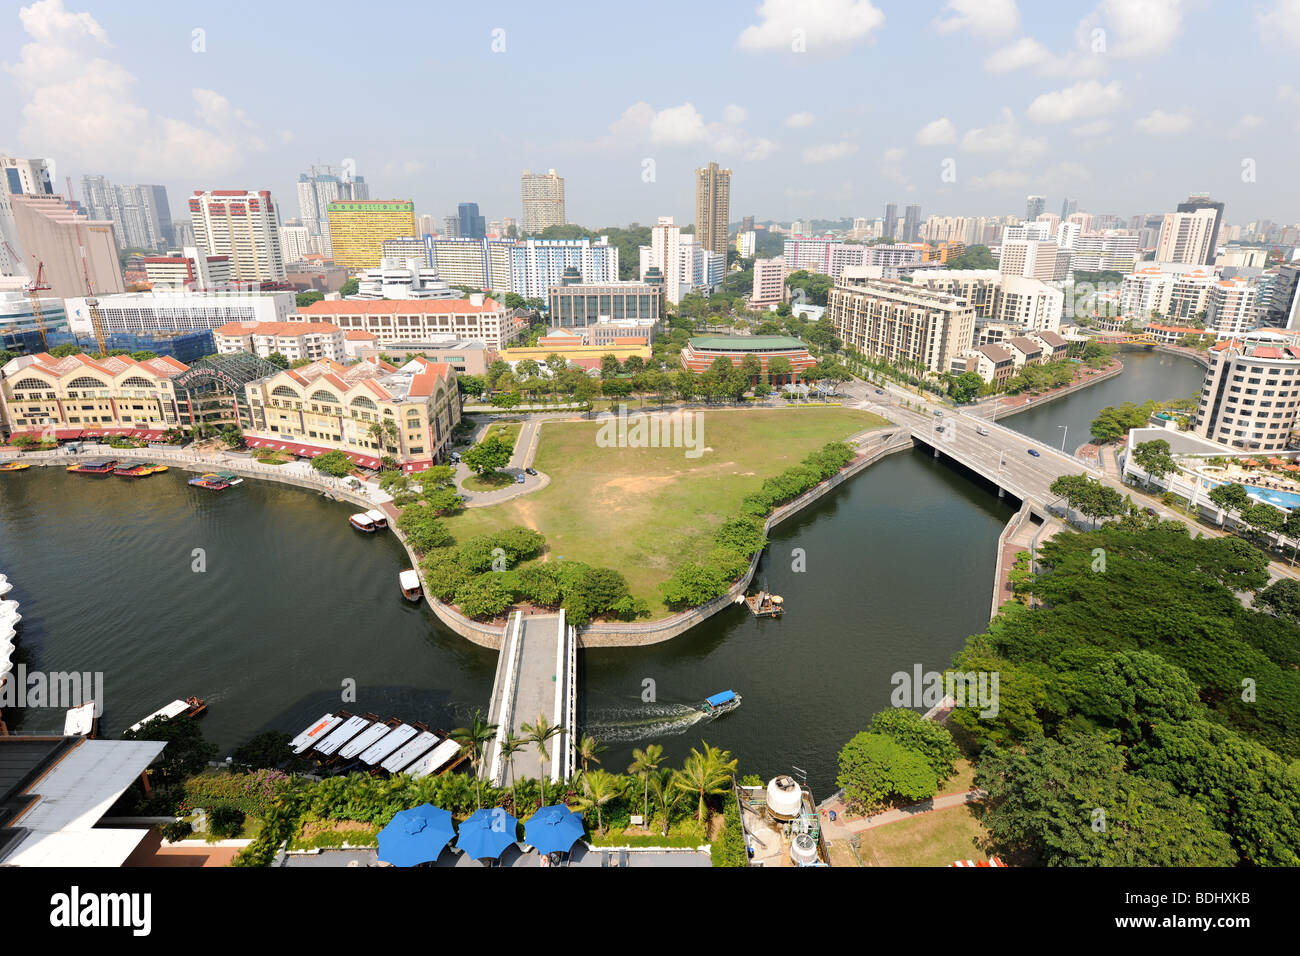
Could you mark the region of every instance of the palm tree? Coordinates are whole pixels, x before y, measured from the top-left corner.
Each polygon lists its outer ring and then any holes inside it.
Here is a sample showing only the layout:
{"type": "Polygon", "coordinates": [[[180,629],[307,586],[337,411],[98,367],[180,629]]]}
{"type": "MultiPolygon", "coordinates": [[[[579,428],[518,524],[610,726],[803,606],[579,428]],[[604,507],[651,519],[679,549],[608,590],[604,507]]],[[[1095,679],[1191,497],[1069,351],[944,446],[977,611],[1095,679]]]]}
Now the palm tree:
{"type": "Polygon", "coordinates": [[[551,726],[543,714],[539,714],[535,722],[531,725],[526,723],[520,726],[525,733],[524,741],[533,743],[536,747],[542,771],[540,779],[543,805],[546,801],[546,762],[551,758],[546,746],[546,741],[564,731],[564,727],[557,725],[551,726]]]}
{"type": "Polygon", "coordinates": [[[512,805],[518,814],[518,802],[513,769],[513,755],[527,745],[528,741],[515,735],[513,731],[507,731],[499,746],[500,754],[506,759],[509,768],[512,794],[512,805]]]}
{"type": "Polygon", "coordinates": [[[601,761],[597,755],[609,749],[595,738],[584,734],[579,741],[578,755],[582,765],[582,773],[586,773],[588,769],[588,760],[600,765],[601,761]]]}
{"type": "Polygon", "coordinates": [[[579,798],[579,805],[584,810],[595,809],[597,814],[597,828],[599,833],[604,833],[602,812],[601,808],[618,794],[618,781],[613,775],[603,770],[597,770],[590,773],[584,771],[581,776],[582,786],[582,794],[579,798]]]}
{"type": "Polygon", "coordinates": [[[631,774],[639,775],[643,780],[643,791],[644,813],[647,824],[649,820],[648,804],[650,779],[661,767],[663,755],[663,746],[656,744],[649,744],[645,750],[634,749],[633,754],[634,759],[627,772],[631,774]]]}
{"type": "Polygon", "coordinates": [[[457,728],[450,733],[451,738],[468,749],[471,764],[475,771],[475,783],[476,803],[481,809],[480,784],[480,769],[484,751],[484,744],[494,736],[498,725],[488,723],[482,719],[481,710],[476,710],[471,723],[468,727],[457,728]]]}
{"type": "Polygon", "coordinates": [[[739,761],[730,757],[730,753],[711,746],[702,741],[703,752],[692,748],[691,754],[684,763],[683,768],[675,773],[672,786],[681,792],[696,795],[698,799],[697,819],[703,822],[707,812],[707,797],[725,792],[739,761]]]}
{"type": "Polygon", "coordinates": [[[684,797],[684,792],[672,786],[676,772],[666,768],[661,771],[648,773],[648,790],[656,799],[656,803],[663,815],[663,823],[662,834],[667,837],[670,827],[670,813],[676,805],[684,797]]]}

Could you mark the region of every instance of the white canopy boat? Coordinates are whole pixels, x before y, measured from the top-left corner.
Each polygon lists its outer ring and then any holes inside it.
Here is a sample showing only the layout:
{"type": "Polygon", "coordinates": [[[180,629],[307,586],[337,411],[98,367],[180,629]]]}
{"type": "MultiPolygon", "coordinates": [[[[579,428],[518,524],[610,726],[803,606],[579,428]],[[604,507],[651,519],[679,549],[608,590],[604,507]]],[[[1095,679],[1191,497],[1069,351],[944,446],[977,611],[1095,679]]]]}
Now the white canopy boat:
{"type": "Polygon", "coordinates": [[[326,756],[331,756],[335,753],[349,740],[368,727],[372,722],[369,718],[358,716],[352,716],[338,726],[326,736],[318,739],[314,749],[319,754],[326,756]]]}
{"type": "Polygon", "coordinates": [[[95,712],[96,703],[92,700],[86,702],[79,706],[68,709],[65,714],[64,736],[81,736],[94,738],[97,720],[95,712]]]}
{"type": "Polygon", "coordinates": [[[295,754],[301,754],[308,750],[316,741],[324,739],[324,735],[342,722],[344,718],[331,713],[327,713],[299,734],[289,743],[295,754]]]}
{"type": "Polygon", "coordinates": [[[367,533],[373,533],[377,530],[374,521],[365,513],[358,513],[350,516],[348,520],[353,527],[358,530],[367,533]]]}
{"type": "Polygon", "coordinates": [[[365,516],[371,519],[376,529],[382,530],[388,528],[388,517],[381,509],[372,509],[365,512],[365,516]]]}
{"type": "Polygon", "coordinates": [[[399,584],[405,599],[416,603],[420,600],[422,591],[420,580],[417,572],[413,569],[407,569],[400,572],[399,577],[399,584]]]}
{"type": "Polygon", "coordinates": [[[461,745],[450,739],[445,739],[435,748],[408,766],[403,772],[412,777],[420,777],[427,776],[443,768],[462,750],[461,745]]]}

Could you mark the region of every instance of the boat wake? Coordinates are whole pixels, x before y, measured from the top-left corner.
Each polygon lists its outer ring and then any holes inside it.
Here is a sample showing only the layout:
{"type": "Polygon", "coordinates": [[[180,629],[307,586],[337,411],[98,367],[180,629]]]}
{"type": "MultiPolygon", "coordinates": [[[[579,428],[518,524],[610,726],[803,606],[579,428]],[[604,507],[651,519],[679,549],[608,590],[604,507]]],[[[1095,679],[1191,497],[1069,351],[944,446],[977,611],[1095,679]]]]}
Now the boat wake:
{"type": "Polygon", "coordinates": [[[611,708],[603,708],[589,713],[583,724],[583,732],[603,741],[616,742],[630,742],[683,734],[698,723],[711,719],[710,715],[694,707],[684,704],[650,703],[636,706],[629,705],[611,708]]]}

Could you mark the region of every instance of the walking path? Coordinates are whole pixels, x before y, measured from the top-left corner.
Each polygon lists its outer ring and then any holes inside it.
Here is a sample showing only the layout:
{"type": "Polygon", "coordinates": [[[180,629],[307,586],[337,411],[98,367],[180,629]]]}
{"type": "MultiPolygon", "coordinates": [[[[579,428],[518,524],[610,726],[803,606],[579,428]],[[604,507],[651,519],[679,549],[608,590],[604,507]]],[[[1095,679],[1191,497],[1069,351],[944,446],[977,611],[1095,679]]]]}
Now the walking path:
{"type": "Polygon", "coordinates": [[[904,807],[891,809],[867,816],[851,816],[841,797],[837,797],[820,805],[823,832],[827,840],[847,840],[856,834],[884,825],[911,819],[921,814],[979,802],[988,795],[977,787],[960,793],[939,795],[931,799],[904,807]],[[830,811],[836,812],[836,819],[832,821],[829,815],[830,811]]]}

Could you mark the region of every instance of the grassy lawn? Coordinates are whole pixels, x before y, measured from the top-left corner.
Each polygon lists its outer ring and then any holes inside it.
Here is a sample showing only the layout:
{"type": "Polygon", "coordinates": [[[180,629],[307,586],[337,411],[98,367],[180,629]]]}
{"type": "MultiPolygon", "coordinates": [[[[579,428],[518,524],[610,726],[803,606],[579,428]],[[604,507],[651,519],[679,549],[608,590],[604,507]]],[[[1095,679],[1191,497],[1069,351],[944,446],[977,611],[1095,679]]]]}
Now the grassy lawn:
{"type": "Polygon", "coordinates": [[[499,436],[505,438],[513,446],[517,440],[520,431],[522,427],[521,423],[513,423],[497,422],[489,426],[481,440],[484,441],[492,437],[499,436]]]}
{"type": "Polygon", "coordinates": [[[603,448],[596,445],[598,422],[548,422],[542,426],[535,467],[551,477],[550,485],[540,491],[489,507],[469,509],[447,520],[447,527],[458,540],[522,524],[545,534],[549,548],[545,560],[574,559],[619,570],[627,579],[633,594],[649,602],[657,617],[667,613],[657,588],[682,561],[702,559],[712,547],[711,534],[723,521],[737,513],[741,499],[772,477],[828,442],[886,424],[885,420],[857,408],[805,408],[795,409],[702,411],[702,456],[687,459],[682,448],[603,448]]]}
{"type": "Polygon", "coordinates": [[[858,856],[864,866],[946,866],[958,859],[985,860],[988,854],[981,847],[987,835],[968,805],[924,813],[911,819],[876,827],[861,833],[858,856]]]}
{"type": "Polygon", "coordinates": [[[516,479],[510,474],[503,472],[495,472],[484,476],[472,475],[466,478],[462,484],[465,489],[482,492],[496,490],[515,483],[516,479]]]}

